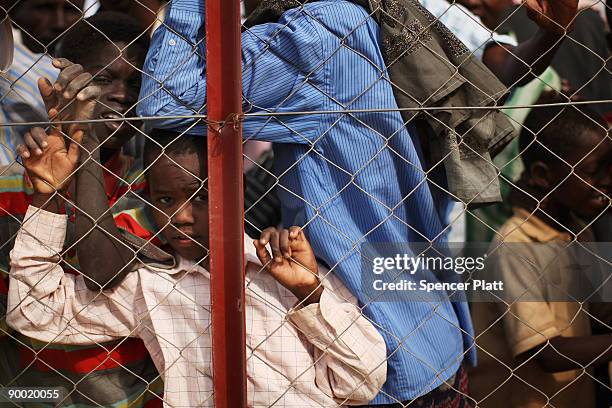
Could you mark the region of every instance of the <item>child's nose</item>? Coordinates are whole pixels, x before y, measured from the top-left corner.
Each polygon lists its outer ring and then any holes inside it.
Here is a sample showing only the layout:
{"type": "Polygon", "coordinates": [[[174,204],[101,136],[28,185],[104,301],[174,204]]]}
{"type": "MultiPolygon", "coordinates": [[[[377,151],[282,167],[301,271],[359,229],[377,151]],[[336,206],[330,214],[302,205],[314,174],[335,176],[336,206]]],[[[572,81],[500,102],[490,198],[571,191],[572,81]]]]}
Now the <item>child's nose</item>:
{"type": "Polygon", "coordinates": [[[56,8],[54,15],[55,13],[54,24],[55,28],[60,29],[65,29],[67,25],[66,22],[66,17],[64,12],[63,5],[59,4],[61,5],[56,8]]]}
{"type": "Polygon", "coordinates": [[[116,102],[124,105],[128,103],[128,98],[130,93],[128,85],[124,82],[120,81],[115,81],[112,86],[112,87],[109,91],[107,96],[110,101],[116,102]]]}
{"type": "Polygon", "coordinates": [[[194,221],[191,203],[188,203],[176,212],[172,220],[173,224],[177,225],[192,224],[194,223],[194,221]]]}

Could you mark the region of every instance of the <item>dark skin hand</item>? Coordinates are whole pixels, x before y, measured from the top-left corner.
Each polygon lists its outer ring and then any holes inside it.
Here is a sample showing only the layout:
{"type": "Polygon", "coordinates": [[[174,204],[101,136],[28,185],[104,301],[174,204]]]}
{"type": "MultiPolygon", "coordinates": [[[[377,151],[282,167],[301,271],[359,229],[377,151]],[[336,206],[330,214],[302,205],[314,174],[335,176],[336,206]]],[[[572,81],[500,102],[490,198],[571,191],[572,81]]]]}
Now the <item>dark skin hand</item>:
{"type": "Polygon", "coordinates": [[[295,226],[288,229],[279,230],[273,227],[265,229],[258,240],[253,241],[258,258],[267,271],[282,285],[294,294],[298,300],[299,304],[303,306],[319,302],[323,288],[318,278],[318,266],[313,251],[302,230],[295,226]],[[266,247],[269,243],[271,247],[272,255],[266,247]]]}
{"type": "MultiPolygon", "coordinates": [[[[79,126],[72,125],[68,127],[58,124],[50,129],[48,133],[42,128],[34,128],[24,136],[24,143],[16,148],[35,190],[33,205],[37,206],[56,213],[60,211],[63,203],[62,199],[75,173],[79,160],[81,145],[87,130],[79,126]]],[[[67,119],[78,120],[90,120],[93,114],[97,97],[99,96],[99,88],[92,86],[87,86],[76,92],[74,106],[72,110],[73,114],[67,119]]],[[[39,86],[42,96],[50,107],[49,112],[50,118],[56,118],[60,116],[58,112],[59,105],[55,105],[48,92],[50,84],[44,81],[40,81],[39,86]]]]}
{"type": "MultiPolygon", "coordinates": [[[[77,164],[80,153],[79,149],[85,135],[88,131],[88,127],[83,124],[75,124],[65,125],[59,124],[52,127],[48,132],[41,128],[34,128],[24,135],[24,144],[17,146],[17,153],[21,156],[36,193],[51,195],[58,191],[65,191],[69,185],[77,164]]],[[[38,83],[39,90],[45,104],[50,120],[56,122],[67,120],[88,120],[93,117],[96,101],[100,94],[100,88],[89,85],[92,75],[70,68],[74,66],[66,60],[54,60],[53,65],[61,70],[59,77],[53,85],[45,78],[40,79],[38,83]],[[63,75],[71,69],[71,76],[63,75]]]]}
{"type": "Polygon", "coordinates": [[[580,337],[562,337],[560,336],[550,339],[548,343],[541,347],[533,349],[523,354],[518,358],[526,359],[537,353],[535,358],[539,365],[546,371],[552,373],[609,363],[612,359],[612,334],[597,335],[580,337]]]}

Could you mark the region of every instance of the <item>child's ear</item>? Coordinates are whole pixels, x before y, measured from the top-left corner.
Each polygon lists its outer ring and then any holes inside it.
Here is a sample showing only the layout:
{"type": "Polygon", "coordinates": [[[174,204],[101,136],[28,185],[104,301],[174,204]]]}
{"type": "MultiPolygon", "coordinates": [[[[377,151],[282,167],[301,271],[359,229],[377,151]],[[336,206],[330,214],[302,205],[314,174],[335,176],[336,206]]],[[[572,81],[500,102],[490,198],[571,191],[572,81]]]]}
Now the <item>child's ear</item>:
{"type": "Polygon", "coordinates": [[[549,165],[541,161],[537,161],[531,164],[529,171],[531,181],[530,184],[542,190],[550,190],[551,186],[553,182],[551,169],[549,165]]]}

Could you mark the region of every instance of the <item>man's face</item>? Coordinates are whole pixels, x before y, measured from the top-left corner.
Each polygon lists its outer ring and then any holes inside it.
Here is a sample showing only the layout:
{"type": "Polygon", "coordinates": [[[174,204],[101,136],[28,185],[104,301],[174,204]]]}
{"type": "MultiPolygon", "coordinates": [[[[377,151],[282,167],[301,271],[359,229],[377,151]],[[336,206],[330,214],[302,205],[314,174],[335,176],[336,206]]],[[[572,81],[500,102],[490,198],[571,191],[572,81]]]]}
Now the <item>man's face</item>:
{"type": "Polygon", "coordinates": [[[504,11],[513,5],[513,0],[458,0],[458,3],[467,8],[482,19],[484,25],[491,29],[495,29],[499,25],[501,17],[504,11]]]}
{"type": "Polygon", "coordinates": [[[26,46],[33,51],[40,52],[42,47],[47,47],[52,51],[56,45],[58,37],[82,17],[82,11],[85,0],[20,0],[11,13],[14,20],[23,31],[23,40],[26,46]]]}
{"type": "Polygon", "coordinates": [[[176,154],[164,155],[152,164],[147,173],[150,201],[152,205],[153,217],[163,236],[177,255],[191,261],[199,261],[208,253],[209,243],[208,193],[204,182],[207,172],[205,154],[187,153],[176,154]]]}
{"type": "MultiPolygon", "coordinates": [[[[92,83],[101,88],[101,94],[99,98],[95,113],[96,119],[119,119],[123,117],[135,117],[135,106],[139,95],[141,80],[141,70],[144,60],[146,51],[137,45],[133,45],[121,54],[119,50],[123,50],[127,45],[122,42],[105,44],[101,50],[91,53],[91,57],[87,58],[80,62],[85,70],[94,76],[92,83]]],[[[121,148],[136,132],[136,128],[140,126],[140,122],[106,122],[96,125],[96,135],[105,148],[116,150],[121,148]]]]}

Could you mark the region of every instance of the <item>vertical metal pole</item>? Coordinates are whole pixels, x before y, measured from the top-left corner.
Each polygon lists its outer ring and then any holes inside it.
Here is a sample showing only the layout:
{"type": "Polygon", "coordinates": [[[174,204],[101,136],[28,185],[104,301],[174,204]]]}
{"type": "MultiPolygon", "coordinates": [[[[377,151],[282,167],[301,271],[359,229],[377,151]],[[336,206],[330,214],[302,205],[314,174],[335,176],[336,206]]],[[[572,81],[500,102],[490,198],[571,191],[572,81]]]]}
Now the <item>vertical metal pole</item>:
{"type": "Polygon", "coordinates": [[[241,123],[236,120],[241,112],[241,49],[240,0],[206,0],[207,98],[209,119],[211,123],[208,128],[208,161],[210,221],[212,321],[213,369],[215,404],[216,408],[235,408],[246,407],[246,359],[244,301],[243,186],[241,123]]]}

